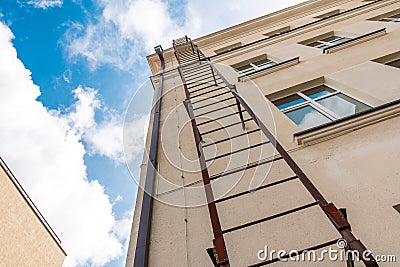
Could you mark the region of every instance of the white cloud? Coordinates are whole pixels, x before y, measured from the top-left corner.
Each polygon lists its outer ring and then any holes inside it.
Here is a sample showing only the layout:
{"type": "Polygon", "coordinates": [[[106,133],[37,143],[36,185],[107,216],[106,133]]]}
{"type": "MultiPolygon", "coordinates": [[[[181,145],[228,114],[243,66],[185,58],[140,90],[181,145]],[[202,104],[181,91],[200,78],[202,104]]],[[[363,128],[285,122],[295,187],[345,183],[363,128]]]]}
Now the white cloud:
{"type": "Polygon", "coordinates": [[[118,230],[118,226],[125,223],[125,218],[121,221],[116,220],[113,214],[111,202],[103,187],[97,180],[89,181],[87,175],[84,161],[85,149],[79,138],[86,133],[82,129],[99,127],[93,119],[93,110],[102,105],[97,99],[95,90],[78,88],[75,92],[77,101],[69,114],[60,116],[57,112],[47,110],[40,102],[36,100],[40,93],[39,87],[32,82],[31,74],[17,57],[17,53],[11,42],[13,36],[9,28],[0,23],[0,123],[2,127],[0,134],[0,147],[1,155],[12,169],[41,211],[60,237],[68,254],[64,266],[100,266],[122,255],[125,236],[118,230]],[[72,121],[78,129],[71,128],[72,121]]]}
{"type": "Polygon", "coordinates": [[[204,0],[203,1],[189,0],[187,4],[186,11],[188,19],[188,26],[195,24],[198,31],[191,33],[187,31],[197,37],[200,35],[206,34],[223,29],[248,20],[265,15],[284,8],[304,1],[306,0],[284,0],[276,1],[254,0],[236,0],[226,1],[204,0]]]}
{"type": "MultiPolygon", "coordinates": [[[[109,109],[105,108],[99,99],[97,90],[90,88],[85,88],[79,87],[73,91],[76,101],[73,106],[70,107],[67,114],[62,116],[68,123],[75,135],[84,140],[90,153],[105,156],[119,163],[124,162],[123,143],[123,125],[122,118],[109,109]],[[104,113],[106,118],[100,123],[95,122],[95,115],[98,110],[104,113]]],[[[129,142],[135,144],[144,139],[144,130],[140,120],[137,125],[132,124],[137,134],[132,136],[134,138],[129,142]],[[139,132],[137,127],[141,127],[139,132]]],[[[143,146],[136,146],[138,147],[135,155],[143,150],[143,146]]]]}
{"type": "Polygon", "coordinates": [[[92,152],[108,157],[116,161],[123,162],[123,147],[122,136],[123,132],[121,122],[114,120],[112,120],[101,124],[92,130],[89,130],[84,136],[89,145],[93,150],[92,152]]]}
{"type": "Polygon", "coordinates": [[[121,220],[118,221],[114,226],[114,231],[116,234],[120,239],[124,239],[125,237],[124,250],[124,251],[128,252],[127,251],[129,243],[129,238],[125,238],[130,235],[134,210],[129,210],[131,211],[126,212],[121,220]]]}
{"type": "Polygon", "coordinates": [[[305,0],[288,0],[276,1],[254,0],[248,1],[242,0],[224,1],[206,0],[202,1],[194,0],[187,0],[180,17],[173,15],[169,12],[173,1],[151,0],[102,0],[98,2],[99,8],[103,10],[97,21],[86,26],[72,27],[66,35],[67,49],[71,56],[84,56],[90,63],[93,68],[103,64],[110,64],[119,68],[127,70],[131,69],[133,64],[143,57],[143,53],[153,53],[153,47],[160,44],[166,47],[171,46],[173,39],[187,35],[193,38],[225,28],[236,24],[304,1],[305,0]]]}
{"type": "Polygon", "coordinates": [[[36,8],[45,9],[56,7],[61,7],[63,4],[63,0],[31,0],[27,2],[27,4],[32,5],[36,8]]]}
{"type": "Polygon", "coordinates": [[[93,69],[102,64],[108,64],[124,70],[129,70],[138,59],[141,48],[139,43],[135,40],[121,36],[119,30],[114,24],[106,22],[104,18],[101,18],[97,24],[89,24],[85,26],[80,24],[72,23],[69,30],[65,34],[67,42],[66,47],[70,57],[82,56],[90,62],[90,67],[93,69]]]}

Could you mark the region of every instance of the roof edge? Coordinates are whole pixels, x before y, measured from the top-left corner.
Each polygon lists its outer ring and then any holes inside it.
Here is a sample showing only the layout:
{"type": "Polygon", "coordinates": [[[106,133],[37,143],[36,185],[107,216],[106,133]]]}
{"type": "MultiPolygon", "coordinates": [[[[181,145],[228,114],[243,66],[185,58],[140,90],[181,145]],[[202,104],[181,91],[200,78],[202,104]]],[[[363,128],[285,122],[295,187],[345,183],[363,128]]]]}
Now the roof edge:
{"type": "Polygon", "coordinates": [[[67,255],[65,251],[61,245],[61,241],[59,237],[57,236],[55,232],[36,206],[33,202],[32,200],[19,182],[15,176],[11,171],[3,159],[3,158],[0,157],[0,165],[1,167],[12,182],[24,199],[28,205],[51,236],[66,257],[67,255]]]}

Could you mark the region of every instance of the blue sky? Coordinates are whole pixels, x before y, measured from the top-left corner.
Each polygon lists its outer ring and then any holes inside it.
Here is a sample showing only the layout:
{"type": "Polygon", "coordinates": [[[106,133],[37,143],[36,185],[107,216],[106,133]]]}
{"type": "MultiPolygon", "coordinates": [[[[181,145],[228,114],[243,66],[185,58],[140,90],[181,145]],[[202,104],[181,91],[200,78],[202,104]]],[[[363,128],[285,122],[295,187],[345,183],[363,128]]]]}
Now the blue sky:
{"type": "MultiPolygon", "coordinates": [[[[0,154],[11,168],[59,235],[68,254],[64,266],[124,266],[127,242],[136,193],[136,186],[126,165],[123,155],[122,135],[124,115],[131,99],[150,75],[145,56],[153,52],[153,47],[161,43],[165,49],[169,47],[173,39],[185,35],[196,37],[262,15],[301,1],[297,0],[272,1],[230,1],[158,0],[1,0],[0,5],[0,66],[0,78],[7,81],[0,84],[0,92],[3,96],[0,101],[0,123],[9,126],[0,133],[0,154]],[[214,5],[212,10],[205,7],[214,5]]],[[[131,125],[135,130],[129,141],[131,156],[132,175],[138,176],[142,154],[145,122],[145,115],[151,104],[151,90],[147,83],[144,90],[149,91],[147,99],[141,98],[140,105],[133,101],[137,115],[131,125]]]]}

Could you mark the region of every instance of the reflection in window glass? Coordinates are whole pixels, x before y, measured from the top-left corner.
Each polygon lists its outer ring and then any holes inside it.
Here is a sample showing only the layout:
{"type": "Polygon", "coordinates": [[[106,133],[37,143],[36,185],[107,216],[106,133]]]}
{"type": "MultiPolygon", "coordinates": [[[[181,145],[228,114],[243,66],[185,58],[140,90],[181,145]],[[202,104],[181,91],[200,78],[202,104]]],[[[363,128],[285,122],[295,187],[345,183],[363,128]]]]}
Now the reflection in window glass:
{"type": "Polygon", "coordinates": [[[315,47],[322,49],[326,49],[332,46],[346,42],[352,39],[352,38],[345,37],[333,35],[316,41],[306,45],[310,46],[315,47]]]}
{"type": "Polygon", "coordinates": [[[356,100],[341,93],[319,100],[317,100],[318,103],[337,114],[339,117],[343,117],[358,113],[359,112],[366,110],[370,108],[369,106],[356,100]]]}
{"type": "Polygon", "coordinates": [[[237,70],[243,75],[247,75],[252,73],[255,72],[254,67],[249,64],[239,67],[237,67],[236,70],[237,70]]]}
{"type": "Polygon", "coordinates": [[[340,44],[341,43],[345,42],[349,40],[351,40],[351,38],[336,36],[332,36],[321,40],[322,41],[330,43],[332,45],[340,44]]]}
{"type": "Polygon", "coordinates": [[[334,90],[324,85],[322,85],[317,87],[301,92],[306,95],[312,99],[313,99],[327,95],[330,93],[336,92],[334,90]]]}
{"type": "Polygon", "coordinates": [[[252,74],[252,73],[266,69],[277,64],[277,63],[269,59],[265,58],[266,59],[257,60],[244,65],[238,67],[234,67],[236,70],[240,72],[241,76],[252,74]]]}
{"type": "Polygon", "coordinates": [[[295,95],[291,95],[287,97],[273,101],[273,104],[277,106],[280,110],[305,102],[305,100],[296,94],[295,95]]]}
{"type": "Polygon", "coordinates": [[[263,59],[265,60],[262,60],[252,63],[261,69],[263,69],[267,68],[276,64],[274,61],[267,59],[263,59]]]}
{"type": "Polygon", "coordinates": [[[308,46],[317,47],[321,45],[322,44],[318,42],[314,42],[309,44],[308,45],[308,46]]]}
{"type": "Polygon", "coordinates": [[[303,129],[307,129],[325,123],[330,122],[331,120],[312,107],[307,105],[307,106],[285,113],[289,118],[303,129]]]}
{"type": "Polygon", "coordinates": [[[400,13],[393,15],[389,17],[381,19],[380,21],[391,22],[400,22],[400,13]]]}
{"type": "Polygon", "coordinates": [[[400,59],[399,59],[392,61],[386,64],[393,67],[400,68],[400,59]]]}

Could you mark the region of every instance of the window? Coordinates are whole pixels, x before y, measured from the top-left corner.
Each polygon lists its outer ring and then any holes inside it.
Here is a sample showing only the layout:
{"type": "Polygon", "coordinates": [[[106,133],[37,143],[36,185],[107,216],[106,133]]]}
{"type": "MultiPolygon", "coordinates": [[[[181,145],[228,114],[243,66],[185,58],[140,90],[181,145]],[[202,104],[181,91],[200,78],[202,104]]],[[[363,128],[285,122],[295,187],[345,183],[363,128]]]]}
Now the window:
{"type": "Polygon", "coordinates": [[[277,63],[267,58],[254,58],[254,59],[241,63],[231,66],[234,68],[240,73],[240,76],[243,76],[251,74],[258,71],[263,70],[277,64],[277,63]]]}
{"type": "Polygon", "coordinates": [[[369,20],[375,21],[390,22],[400,22],[400,9],[395,9],[397,10],[393,10],[387,13],[382,14],[368,19],[369,20]]]}
{"type": "Polygon", "coordinates": [[[351,46],[359,44],[382,36],[386,34],[386,27],[381,29],[377,30],[360,35],[360,34],[348,32],[334,31],[328,32],[324,34],[299,42],[299,44],[319,48],[323,51],[324,54],[329,54],[351,46]]]}
{"type": "Polygon", "coordinates": [[[376,59],[372,60],[374,62],[386,65],[397,68],[400,68],[400,51],[398,51],[393,53],[392,53],[376,59]]]}
{"type": "Polygon", "coordinates": [[[343,117],[358,113],[371,108],[370,106],[331,88],[325,85],[321,85],[316,87],[290,95],[286,97],[273,101],[273,104],[294,122],[303,129],[306,129],[330,122],[343,117]]]}
{"type": "Polygon", "coordinates": [[[391,22],[400,22],[400,11],[399,13],[383,18],[378,21],[391,22]]]}
{"type": "Polygon", "coordinates": [[[400,68],[400,51],[398,51],[393,53],[392,53],[379,58],[374,59],[373,61],[377,63],[384,64],[392,67],[399,68],[400,68]]]}
{"type": "Polygon", "coordinates": [[[322,49],[325,49],[338,44],[351,40],[352,38],[344,37],[335,35],[315,41],[306,45],[322,49]]]}

